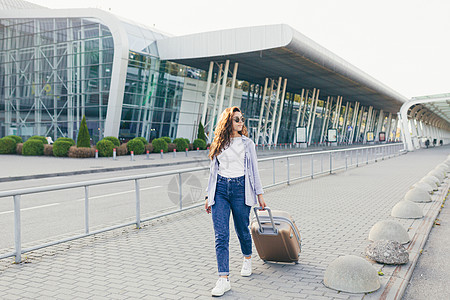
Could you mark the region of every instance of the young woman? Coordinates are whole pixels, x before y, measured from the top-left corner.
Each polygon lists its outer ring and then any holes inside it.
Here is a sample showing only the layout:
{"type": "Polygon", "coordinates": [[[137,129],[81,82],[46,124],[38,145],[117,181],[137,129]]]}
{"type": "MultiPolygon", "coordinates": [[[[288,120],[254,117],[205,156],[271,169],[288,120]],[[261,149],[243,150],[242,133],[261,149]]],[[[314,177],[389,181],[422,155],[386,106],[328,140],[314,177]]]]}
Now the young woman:
{"type": "Polygon", "coordinates": [[[232,212],[235,229],[240,242],[241,250],[244,257],[241,272],[241,276],[250,276],[252,272],[251,262],[252,248],[252,240],[249,229],[249,222],[250,208],[259,202],[259,206],[266,207],[263,197],[263,191],[259,175],[255,145],[252,140],[247,137],[248,133],[244,123],[244,119],[239,108],[235,106],[224,110],[216,127],[214,140],[211,146],[209,156],[211,160],[210,173],[205,204],[206,213],[211,213],[215,232],[215,246],[219,278],[212,292],[212,296],[221,296],[231,288],[228,277],[229,273],[229,225],[230,211],[232,212]]]}

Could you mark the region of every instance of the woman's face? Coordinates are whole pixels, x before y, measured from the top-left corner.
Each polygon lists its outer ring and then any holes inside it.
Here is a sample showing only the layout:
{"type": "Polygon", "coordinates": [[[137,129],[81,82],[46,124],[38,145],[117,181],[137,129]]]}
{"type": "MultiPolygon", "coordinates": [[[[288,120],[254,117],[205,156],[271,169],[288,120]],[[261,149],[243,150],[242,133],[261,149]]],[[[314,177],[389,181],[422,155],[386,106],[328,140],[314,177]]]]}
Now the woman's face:
{"type": "Polygon", "coordinates": [[[232,122],[232,127],[233,131],[241,131],[243,127],[244,123],[244,119],[241,113],[242,112],[235,112],[233,113],[232,122]]]}

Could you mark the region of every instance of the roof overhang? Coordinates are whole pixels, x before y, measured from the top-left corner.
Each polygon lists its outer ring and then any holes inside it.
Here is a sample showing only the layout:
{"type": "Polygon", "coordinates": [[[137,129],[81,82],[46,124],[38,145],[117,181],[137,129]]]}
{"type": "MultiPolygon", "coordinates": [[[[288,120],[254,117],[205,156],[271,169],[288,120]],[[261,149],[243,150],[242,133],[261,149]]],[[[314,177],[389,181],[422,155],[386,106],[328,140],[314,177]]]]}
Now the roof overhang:
{"type": "Polygon", "coordinates": [[[221,30],[157,40],[160,58],[208,71],[210,61],[223,62],[227,60],[239,63],[237,78],[254,83],[264,84],[265,78],[276,78],[280,76],[288,79],[287,91],[298,93],[304,88],[309,89],[316,88],[320,89],[320,98],[324,99],[328,96],[343,96],[343,102],[352,101],[358,101],[364,106],[372,106],[377,109],[382,109],[386,112],[397,113],[402,105],[408,99],[383,84],[292,28],[287,25],[282,24],[221,30]]]}

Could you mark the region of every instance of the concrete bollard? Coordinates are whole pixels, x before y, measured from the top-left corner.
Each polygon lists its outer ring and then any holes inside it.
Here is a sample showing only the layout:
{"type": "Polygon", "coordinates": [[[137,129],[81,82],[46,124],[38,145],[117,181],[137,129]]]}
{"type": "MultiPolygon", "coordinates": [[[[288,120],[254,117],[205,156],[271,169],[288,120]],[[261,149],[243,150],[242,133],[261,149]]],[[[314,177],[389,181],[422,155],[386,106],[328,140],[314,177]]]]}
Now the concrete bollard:
{"type": "Polygon", "coordinates": [[[188,157],[188,148],[186,148],[185,151],[185,156],[188,157]]]}
{"type": "Polygon", "coordinates": [[[199,153],[199,147],[197,147],[197,153],[199,153]]]}
{"type": "Polygon", "coordinates": [[[163,159],[163,149],[161,149],[160,154],[161,155],[161,159],[163,159]]]}
{"type": "Polygon", "coordinates": [[[130,161],[134,161],[134,151],[129,152],[131,153],[130,157],[130,161]]]}
{"type": "Polygon", "coordinates": [[[176,149],[173,149],[173,158],[176,158],[176,149]]]}
{"type": "Polygon", "coordinates": [[[98,149],[96,149],[95,152],[95,158],[98,159],[98,149]]]}
{"type": "Polygon", "coordinates": [[[113,160],[116,160],[116,148],[113,148],[113,160]]]}
{"type": "Polygon", "coordinates": [[[147,160],[150,159],[149,156],[149,150],[147,150],[146,153],[146,158],[147,160]]]}

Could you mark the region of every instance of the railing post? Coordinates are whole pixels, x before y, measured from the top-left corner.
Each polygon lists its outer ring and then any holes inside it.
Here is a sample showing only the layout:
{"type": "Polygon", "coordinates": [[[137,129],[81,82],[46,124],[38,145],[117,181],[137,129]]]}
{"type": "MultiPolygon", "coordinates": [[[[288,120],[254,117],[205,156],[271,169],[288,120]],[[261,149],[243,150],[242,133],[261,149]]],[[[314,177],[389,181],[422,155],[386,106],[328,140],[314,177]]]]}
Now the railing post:
{"type": "Polygon", "coordinates": [[[359,158],[358,154],[359,154],[358,150],[356,150],[356,167],[360,166],[359,165],[359,158]]]}
{"type": "Polygon", "coordinates": [[[304,156],[300,156],[300,179],[302,176],[302,164],[303,166],[302,161],[302,157],[304,156]]]}
{"type": "Polygon", "coordinates": [[[321,159],[321,173],[323,173],[323,154],[320,155],[321,159]]]}
{"type": "Polygon", "coordinates": [[[15,263],[20,263],[21,261],[21,223],[20,206],[20,202],[21,196],[19,195],[15,195],[14,198],[14,227],[15,247],[15,263]]]}
{"type": "Polygon", "coordinates": [[[311,177],[313,180],[314,176],[314,169],[313,160],[314,162],[313,158],[313,154],[311,154],[311,177]]]}
{"type": "Polygon", "coordinates": [[[289,186],[290,182],[290,161],[288,156],[287,158],[287,183],[289,186]]]}
{"type": "Polygon", "coordinates": [[[367,148],[366,157],[366,164],[370,163],[369,162],[369,148],[367,148]]]}
{"type": "Polygon", "coordinates": [[[135,179],[135,187],[136,205],[136,228],[139,229],[140,227],[141,218],[140,215],[140,184],[138,179],[135,179]]]}
{"type": "Polygon", "coordinates": [[[88,234],[89,232],[89,186],[85,186],[85,205],[84,210],[85,208],[85,233],[88,234]]]}
{"type": "Polygon", "coordinates": [[[348,162],[347,151],[344,151],[345,157],[345,169],[348,170],[348,162]]]}
{"type": "Polygon", "coordinates": [[[179,177],[179,209],[182,210],[182,178],[181,173],[178,173],[179,177]]]}
{"type": "Polygon", "coordinates": [[[273,161],[273,169],[272,167],[273,171],[273,184],[275,184],[275,160],[271,160],[273,161]]]}
{"type": "Polygon", "coordinates": [[[332,174],[332,152],[329,152],[329,156],[330,166],[330,174],[332,174]]]}

